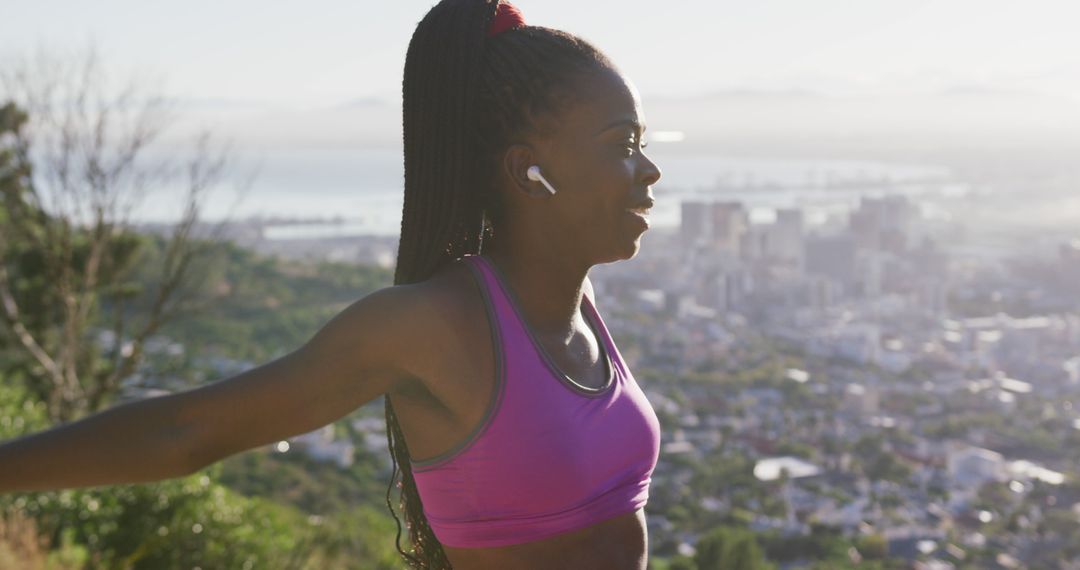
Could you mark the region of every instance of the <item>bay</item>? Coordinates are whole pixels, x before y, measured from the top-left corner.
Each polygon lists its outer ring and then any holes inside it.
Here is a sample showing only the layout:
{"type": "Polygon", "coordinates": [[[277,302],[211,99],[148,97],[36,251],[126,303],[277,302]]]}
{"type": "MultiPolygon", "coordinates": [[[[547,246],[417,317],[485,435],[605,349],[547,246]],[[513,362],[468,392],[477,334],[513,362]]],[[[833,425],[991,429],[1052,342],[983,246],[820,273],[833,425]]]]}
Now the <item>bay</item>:
{"type": "MultiPolygon", "coordinates": [[[[207,220],[260,218],[269,222],[266,236],[272,239],[350,235],[398,235],[403,201],[403,157],[399,148],[289,148],[259,151],[237,156],[231,172],[237,176],[256,174],[247,193],[238,198],[236,185],[223,185],[206,196],[201,215],[207,220]]],[[[662,179],[652,188],[656,204],[651,217],[654,227],[676,227],[679,222],[681,201],[740,201],[750,209],[753,221],[767,221],[777,208],[803,207],[812,224],[855,204],[861,196],[901,193],[939,192],[949,186],[956,190],[948,169],[939,166],[862,161],[718,156],[681,153],[677,144],[654,143],[657,148],[648,155],[662,170],[662,179]]],[[[132,214],[136,221],[174,221],[182,191],[177,189],[152,192],[132,214]]]]}

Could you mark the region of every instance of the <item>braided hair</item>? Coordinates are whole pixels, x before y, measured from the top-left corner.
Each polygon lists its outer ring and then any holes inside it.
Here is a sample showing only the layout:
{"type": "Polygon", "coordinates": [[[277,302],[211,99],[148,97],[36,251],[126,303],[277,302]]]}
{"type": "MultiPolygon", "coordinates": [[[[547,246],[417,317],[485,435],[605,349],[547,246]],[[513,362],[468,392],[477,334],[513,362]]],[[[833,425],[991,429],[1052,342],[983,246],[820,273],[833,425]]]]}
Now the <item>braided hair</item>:
{"type": "MultiPolygon", "coordinates": [[[[447,262],[469,254],[479,254],[484,239],[491,239],[506,220],[505,208],[496,189],[496,178],[504,150],[527,134],[540,132],[539,119],[556,113],[574,100],[574,85],[588,73],[615,66],[589,42],[565,32],[538,26],[515,27],[490,38],[487,33],[500,0],[441,0],[418,24],[408,47],[403,78],[404,204],[394,284],[409,284],[427,280],[447,262]]],[[[411,469],[410,456],[389,395],[384,398],[388,442],[393,465],[386,503],[398,524],[396,547],[412,568],[444,570],[451,567],[424,514],[411,469]],[[391,499],[396,486],[400,491],[399,505],[405,518],[411,544],[410,553],[401,548],[401,525],[391,499]]]]}

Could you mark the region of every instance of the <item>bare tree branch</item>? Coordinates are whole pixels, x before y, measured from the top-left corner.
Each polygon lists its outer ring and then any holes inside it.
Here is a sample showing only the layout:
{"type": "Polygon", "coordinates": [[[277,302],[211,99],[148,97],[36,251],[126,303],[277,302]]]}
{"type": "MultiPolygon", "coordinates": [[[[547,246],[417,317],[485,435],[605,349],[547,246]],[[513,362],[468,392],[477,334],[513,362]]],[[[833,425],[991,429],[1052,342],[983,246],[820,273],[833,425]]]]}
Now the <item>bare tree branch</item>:
{"type": "Polygon", "coordinates": [[[56,376],[60,374],[58,365],[44,350],[34,337],[25,327],[20,319],[21,315],[15,300],[11,292],[6,268],[0,263],[0,301],[3,307],[5,319],[16,335],[18,339],[26,349],[49,374],[56,376]]]}
{"type": "Polygon", "coordinates": [[[145,342],[173,318],[200,307],[191,273],[208,249],[206,237],[218,242],[228,218],[222,220],[207,237],[196,235],[205,194],[224,180],[228,165],[228,146],[213,152],[209,133],[200,133],[194,141],[191,159],[180,161],[173,154],[154,161],[151,147],[167,126],[164,98],[147,93],[134,81],[114,90],[98,59],[97,50],[92,47],[79,57],[64,58],[39,50],[34,59],[0,70],[0,99],[12,100],[29,114],[30,122],[9,145],[19,163],[41,165],[16,192],[5,193],[1,206],[15,222],[0,229],[0,249],[7,251],[17,245],[41,265],[38,278],[47,284],[40,290],[19,290],[14,285],[20,277],[0,262],[0,301],[4,325],[13,331],[22,349],[43,371],[35,381],[47,383],[49,414],[63,422],[106,405],[125,378],[133,374],[144,358],[145,342]],[[182,212],[165,244],[160,274],[138,327],[128,322],[128,309],[137,299],[121,290],[137,255],[119,241],[131,233],[130,215],[148,191],[182,185],[185,190],[182,212]],[[94,330],[113,332],[114,345],[104,350],[91,340],[94,330]],[[20,295],[39,300],[33,320],[20,306],[20,295]],[[96,361],[106,362],[106,369],[88,369],[96,361]],[[113,306],[107,315],[101,309],[105,299],[113,306]]]}

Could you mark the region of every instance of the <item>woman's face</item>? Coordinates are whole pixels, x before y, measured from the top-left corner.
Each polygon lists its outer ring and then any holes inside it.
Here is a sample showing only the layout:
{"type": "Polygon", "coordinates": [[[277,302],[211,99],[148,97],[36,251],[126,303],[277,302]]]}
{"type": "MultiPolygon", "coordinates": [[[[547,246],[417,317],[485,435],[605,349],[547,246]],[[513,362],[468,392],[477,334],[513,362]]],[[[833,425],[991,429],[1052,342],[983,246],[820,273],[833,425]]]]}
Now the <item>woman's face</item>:
{"type": "Polygon", "coordinates": [[[650,187],[659,180],[662,171],[643,153],[645,120],[637,90],[630,81],[614,70],[602,70],[584,77],[575,90],[576,100],[555,117],[548,118],[542,125],[543,136],[534,137],[529,144],[531,151],[514,169],[522,173],[532,164],[539,165],[543,175],[557,192],[551,196],[540,182],[527,182],[534,190],[522,206],[528,208],[538,239],[544,239],[563,252],[581,254],[588,263],[605,263],[633,257],[640,247],[640,238],[649,227],[646,218],[628,210],[651,206],[652,196],[650,187]]]}

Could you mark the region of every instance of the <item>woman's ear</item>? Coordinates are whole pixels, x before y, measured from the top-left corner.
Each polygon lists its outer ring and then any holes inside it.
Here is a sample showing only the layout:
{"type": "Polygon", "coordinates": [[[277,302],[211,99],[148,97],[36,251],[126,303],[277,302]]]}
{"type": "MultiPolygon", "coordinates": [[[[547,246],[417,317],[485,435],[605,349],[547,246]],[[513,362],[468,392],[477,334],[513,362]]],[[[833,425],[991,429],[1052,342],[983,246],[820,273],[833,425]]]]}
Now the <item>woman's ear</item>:
{"type": "Polygon", "coordinates": [[[505,153],[502,164],[503,175],[510,181],[515,193],[520,192],[531,197],[541,197],[550,195],[541,183],[529,179],[526,174],[529,167],[538,164],[535,150],[531,145],[523,143],[509,145],[505,153]]]}

